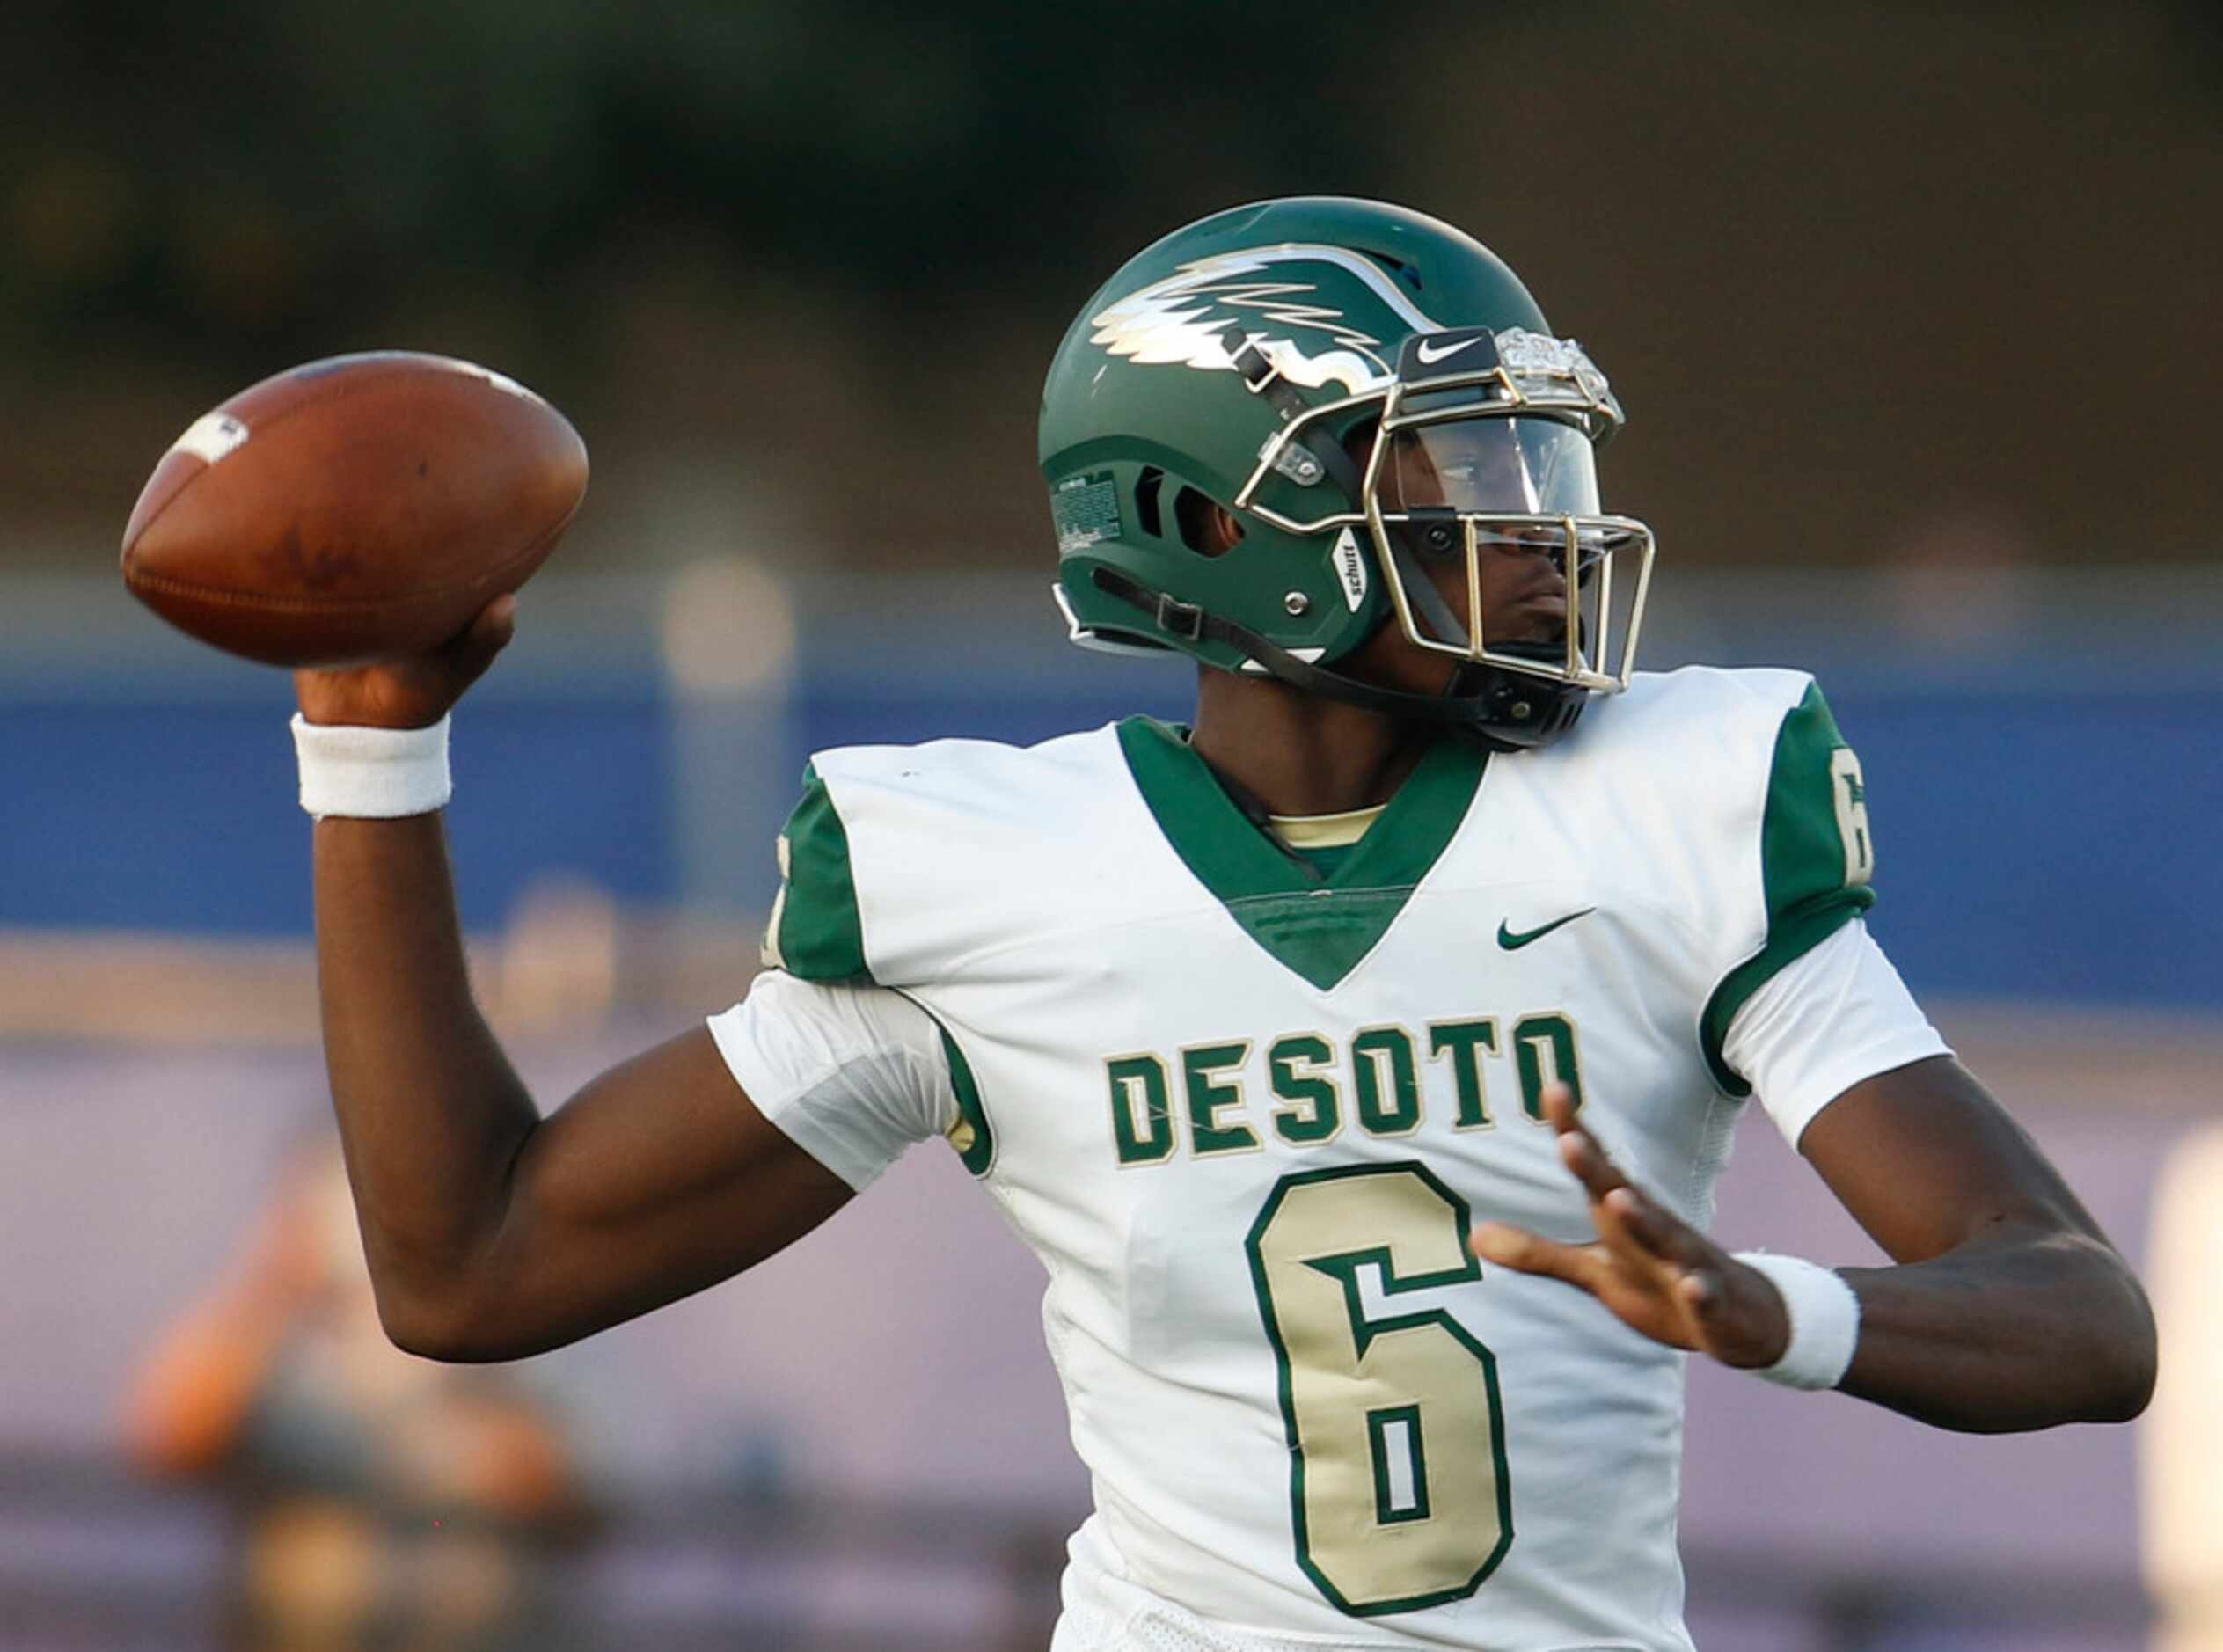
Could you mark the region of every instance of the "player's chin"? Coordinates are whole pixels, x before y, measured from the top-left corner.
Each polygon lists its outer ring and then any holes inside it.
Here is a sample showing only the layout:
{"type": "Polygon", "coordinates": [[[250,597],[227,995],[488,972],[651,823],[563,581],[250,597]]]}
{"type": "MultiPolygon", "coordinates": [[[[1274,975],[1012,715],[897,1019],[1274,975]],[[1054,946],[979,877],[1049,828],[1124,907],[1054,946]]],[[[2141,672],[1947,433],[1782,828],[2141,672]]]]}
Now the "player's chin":
{"type": "Polygon", "coordinates": [[[1538,610],[1516,610],[1501,627],[1493,625],[1487,633],[1487,646],[1520,645],[1525,647],[1545,645],[1555,649],[1563,648],[1567,636],[1567,616],[1563,603],[1554,610],[1548,609],[1538,610]]]}

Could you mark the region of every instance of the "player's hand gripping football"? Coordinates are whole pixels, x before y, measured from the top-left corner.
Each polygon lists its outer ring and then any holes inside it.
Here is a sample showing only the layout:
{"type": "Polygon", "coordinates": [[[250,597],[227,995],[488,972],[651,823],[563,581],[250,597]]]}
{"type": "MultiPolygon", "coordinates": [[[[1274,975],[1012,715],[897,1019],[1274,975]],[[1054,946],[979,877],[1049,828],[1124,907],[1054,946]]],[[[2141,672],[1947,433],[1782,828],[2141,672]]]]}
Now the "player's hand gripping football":
{"type": "Polygon", "coordinates": [[[1557,1279],[1586,1290],[1627,1325],[1662,1344],[1707,1354],[1733,1367],[1763,1367],[1777,1362],[1788,1344],[1789,1319],[1782,1297],[1770,1280],[1736,1259],[1628,1181],[1577,1119],[1570,1092],[1554,1085],[1541,1098],[1564,1161],[1586,1191],[1598,1239],[1586,1244],[1567,1245],[1504,1223],[1487,1223],[1474,1231],[1471,1246],[1480,1258],[1516,1270],[1557,1279]]]}
{"type": "Polygon", "coordinates": [[[339,669],[303,669],[293,673],[301,714],[311,724],[406,728],[429,727],[445,715],[469,686],[485,672],[514,636],[516,597],[506,593],[490,601],[464,630],[431,653],[339,669]]]}

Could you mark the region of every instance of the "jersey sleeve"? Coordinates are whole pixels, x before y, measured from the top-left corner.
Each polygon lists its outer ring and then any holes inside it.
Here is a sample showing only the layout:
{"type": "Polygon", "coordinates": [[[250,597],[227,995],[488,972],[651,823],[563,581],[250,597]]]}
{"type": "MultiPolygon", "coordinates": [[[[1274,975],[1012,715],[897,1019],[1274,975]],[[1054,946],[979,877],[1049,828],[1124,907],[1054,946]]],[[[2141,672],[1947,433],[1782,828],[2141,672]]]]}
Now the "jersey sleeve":
{"type": "Polygon", "coordinates": [[[1952,1053],[1861,920],[1849,922],[1769,978],[1741,1006],[1723,1037],[1725,1064],[1746,1078],[1787,1142],[1795,1149],[1805,1129],[1836,1098],[1865,1079],[1920,1060],[1952,1053]]]}
{"type": "Polygon", "coordinates": [[[966,1120],[954,1078],[954,1051],[932,1016],[896,992],[874,986],[816,983],[776,969],[758,975],[744,1001],[707,1021],[718,1049],[746,1095],[775,1126],[853,1188],[863,1189],[915,1143],[945,1133],[963,1153],[966,1120]]]}
{"type": "Polygon", "coordinates": [[[775,845],[782,881],[767,925],[762,950],[764,963],[802,980],[823,983],[870,983],[874,977],[865,951],[861,918],[847,830],[827,785],[814,765],[805,767],[803,792],[775,845]]]}
{"type": "Polygon", "coordinates": [[[1766,925],[1759,946],[1720,980],[1705,1005],[1700,1027],[1703,1051],[1717,1083],[1731,1096],[1751,1093],[1750,1079],[1725,1056],[1724,1041],[1739,1012],[1762,986],[1873,905],[1874,856],[1860,762],[1839,732],[1818,687],[1809,683],[1799,700],[1782,718],[1773,744],[1759,824],[1759,863],[1766,925]]]}

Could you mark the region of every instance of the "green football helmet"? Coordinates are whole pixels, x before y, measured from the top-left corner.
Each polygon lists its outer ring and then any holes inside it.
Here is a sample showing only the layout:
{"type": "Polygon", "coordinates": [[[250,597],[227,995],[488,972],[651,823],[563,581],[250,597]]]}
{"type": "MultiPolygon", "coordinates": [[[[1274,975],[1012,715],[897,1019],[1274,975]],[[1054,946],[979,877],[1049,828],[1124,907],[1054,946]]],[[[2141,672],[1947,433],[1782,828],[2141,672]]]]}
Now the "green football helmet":
{"type": "Polygon", "coordinates": [[[1273,201],[1221,212],[1171,233],[1129,261],[1084,307],[1057,352],[1044,389],[1038,446],[1061,554],[1056,593],[1075,642],[1119,651],[1179,649],[1219,669],[1266,674],[1337,699],[1444,722],[1501,748],[1537,747],[1567,732],[1589,695],[1628,685],[1655,545],[1644,523],[1600,510],[1591,453],[1622,421],[1607,381],[1574,340],[1557,339],[1514,272],[1464,232],[1414,211],[1363,200],[1315,196],[1273,201]],[[1570,619],[1556,640],[1494,638],[1481,603],[1483,553],[1507,548],[1556,557],[1570,619]],[[1459,662],[1442,697],[1398,692],[1329,669],[1393,618],[1412,641],[1459,662]],[[1464,556],[1466,611],[1456,613],[1427,567],[1464,556]],[[1240,536],[1228,542],[1214,504],[1230,514],[1240,536]]]}

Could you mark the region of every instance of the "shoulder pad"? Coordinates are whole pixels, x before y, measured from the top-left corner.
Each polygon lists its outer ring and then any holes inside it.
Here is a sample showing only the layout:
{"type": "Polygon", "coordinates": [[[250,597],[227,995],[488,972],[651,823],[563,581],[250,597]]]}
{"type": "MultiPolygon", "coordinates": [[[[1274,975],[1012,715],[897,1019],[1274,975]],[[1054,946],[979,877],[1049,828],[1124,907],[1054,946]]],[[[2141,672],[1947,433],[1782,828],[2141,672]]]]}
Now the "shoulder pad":
{"type": "Polygon", "coordinates": [[[814,981],[869,981],[901,989],[942,981],[954,963],[1020,934],[1058,908],[1067,893],[1074,847],[1101,808],[1118,749],[1105,730],[1021,748],[978,740],[940,740],[919,745],[843,748],[817,753],[805,776],[805,792],[781,838],[782,888],[766,939],[765,962],[814,981]]]}
{"type": "Polygon", "coordinates": [[[1721,980],[1701,1014],[1701,1047],[1718,1082],[1730,1095],[1748,1094],[1750,1086],[1724,1064],[1721,1048],[1737,1012],[1763,983],[1874,904],[1874,854],[1861,765],[1839,731],[1818,685],[1802,672],[1737,673],[1774,680],[1762,684],[1775,701],[1789,700],[1775,717],[1759,813],[1759,859],[1766,928],[1756,948],[1721,980]]]}

